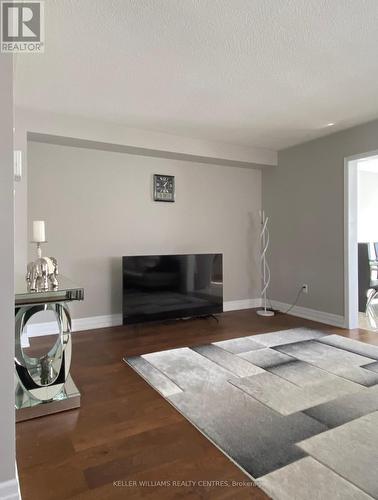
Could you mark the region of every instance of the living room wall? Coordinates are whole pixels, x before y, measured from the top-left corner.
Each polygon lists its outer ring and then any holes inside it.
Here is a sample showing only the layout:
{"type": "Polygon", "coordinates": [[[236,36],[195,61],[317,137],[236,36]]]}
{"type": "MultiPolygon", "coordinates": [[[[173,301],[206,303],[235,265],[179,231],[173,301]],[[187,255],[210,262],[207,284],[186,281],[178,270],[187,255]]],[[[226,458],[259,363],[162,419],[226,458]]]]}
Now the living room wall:
{"type": "Polygon", "coordinates": [[[0,295],[0,393],[2,406],[0,416],[0,441],[1,445],[0,460],[0,498],[18,499],[18,483],[16,479],[15,462],[15,418],[14,401],[15,397],[14,388],[14,293],[13,279],[14,267],[14,223],[13,212],[14,200],[13,191],[14,187],[13,166],[13,57],[8,54],[0,54],[0,107],[1,111],[0,130],[0,229],[1,233],[0,256],[0,273],[2,285],[0,295]]]}
{"type": "MultiPolygon", "coordinates": [[[[30,232],[31,220],[46,219],[48,243],[45,248],[46,254],[58,257],[60,272],[86,288],[84,303],[72,304],[73,318],[121,314],[121,255],[177,253],[224,252],[224,301],[235,301],[259,298],[260,289],[259,260],[259,210],[261,206],[261,170],[203,164],[177,160],[150,157],[28,141],[28,220],[30,232]],[[152,198],[152,178],[154,173],[176,175],[176,203],[155,203],[152,198]]],[[[29,244],[29,257],[33,257],[33,248],[29,244]]]]}
{"type": "Polygon", "coordinates": [[[284,303],[292,303],[300,286],[306,282],[309,286],[309,294],[301,297],[299,305],[318,311],[330,313],[340,316],[344,316],[344,158],[378,150],[378,120],[280,151],[278,155],[278,169],[263,171],[263,206],[270,219],[271,244],[269,257],[272,274],[270,293],[271,298],[284,303]]]}

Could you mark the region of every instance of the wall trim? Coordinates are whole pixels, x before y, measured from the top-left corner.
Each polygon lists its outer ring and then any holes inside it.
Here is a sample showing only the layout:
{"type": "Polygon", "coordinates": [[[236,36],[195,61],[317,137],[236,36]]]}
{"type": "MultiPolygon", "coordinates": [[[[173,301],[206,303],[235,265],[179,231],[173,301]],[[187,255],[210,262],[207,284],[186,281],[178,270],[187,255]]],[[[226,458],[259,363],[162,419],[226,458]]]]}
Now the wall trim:
{"type": "Polygon", "coordinates": [[[353,329],[358,328],[358,264],[358,164],[358,160],[378,155],[378,150],[368,152],[344,158],[344,300],[345,322],[346,328],[353,329]]]}
{"type": "Polygon", "coordinates": [[[232,301],[225,301],[223,306],[224,312],[254,308],[260,307],[261,305],[261,298],[257,298],[253,299],[244,299],[232,301]]]}
{"type": "MultiPolygon", "coordinates": [[[[112,315],[105,315],[74,319],[72,321],[72,332],[95,329],[98,329],[122,325],[122,314],[114,314],[112,315]]],[[[36,323],[27,325],[26,329],[28,337],[35,337],[47,335],[57,332],[57,323],[53,321],[51,322],[36,323]]]]}
{"type": "MultiPolygon", "coordinates": [[[[98,329],[122,325],[122,314],[115,314],[111,315],[105,315],[74,319],[72,322],[72,331],[74,332],[87,330],[98,329]]],[[[334,326],[341,327],[345,327],[345,320],[344,316],[334,314],[307,308],[299,306],[295,306],[288,314],[307,319],[334,326]]],[[[257,308],[262,304],[261,298],[245,299],[224,302],[224,312],[257,308]]],[[[26,328],[28,337],[35,337],[48,335],[57,331],[57,326],[56,322],[47,322],[43,323],[28,324],[26,328]]],[[[279,301],[271,300],[272,306],[281,311],[286,311],[291,305],[279,301]]]]}
{"type": "Polygon", "coordinates": [[[18,482],[16,478],[6,481],[0,482],[0,500],[21,500],[21,496],[19,492],[19,487],[18,482]]]}
{"type": "MultiPolygon", "coordinates": [[[[72,321],[72,332],[96,329],[122,325],[122,314],[119,314],[96,316],[74,319],[72,321]]],[[[52,322],[34,323],[27,325],[26,329],[27,335],[23,335],[23,346],[28,347],[27,337],[35,337],[48,335],[57,332],[57,323],[53,321],[52,322]]],[[[261,298],[256,299],[247,299],[232,301],[224,301],[224,312],[260,307],[261,303],[261,298]]]]}
{"type": "MultiPolygon", "coordinates": [[[[287,314],[294,316],[322,323],[329,325],[343,328],[345,325],[345,320],[344,316],[338,315],[331,313],[316,310],[300,306],[296,306],[287,314]]],[[[281,311],[286,311],[290,306],[290,304],[285,303],[274,300],[271,300],[272,307],[281,311]]]]}

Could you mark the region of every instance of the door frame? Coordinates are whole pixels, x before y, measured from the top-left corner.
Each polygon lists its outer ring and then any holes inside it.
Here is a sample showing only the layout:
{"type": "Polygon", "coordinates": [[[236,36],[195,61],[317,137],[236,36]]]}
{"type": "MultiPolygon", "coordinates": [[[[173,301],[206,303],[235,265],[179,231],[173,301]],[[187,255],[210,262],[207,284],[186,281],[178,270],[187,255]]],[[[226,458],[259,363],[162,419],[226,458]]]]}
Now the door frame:
{"type": "Polygon", "coordinates": [[[344,305],[345,327],[349,329],[355,329],[359,327],[358,318],[358,220],[358,161],[369,157],[378,155],[378,150],[368,152],[344,158],[344,305]]]}

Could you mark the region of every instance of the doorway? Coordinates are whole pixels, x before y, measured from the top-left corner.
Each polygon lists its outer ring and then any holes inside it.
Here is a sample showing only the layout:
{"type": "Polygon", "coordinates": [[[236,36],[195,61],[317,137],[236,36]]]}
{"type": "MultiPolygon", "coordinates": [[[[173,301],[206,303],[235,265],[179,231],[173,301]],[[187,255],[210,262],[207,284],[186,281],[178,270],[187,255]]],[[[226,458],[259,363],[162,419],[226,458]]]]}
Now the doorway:
{"type": "Polygon", "coordinates": [[[345,282],[345,319],[346,327],[350,329],[360,328],[378,331],[378,179],[378,151],[375,151],[345,159],[345,189],[344,193],[345,205],[345,239],[344,243],[345,251],[345,264],[344,268],[345,282]]]}

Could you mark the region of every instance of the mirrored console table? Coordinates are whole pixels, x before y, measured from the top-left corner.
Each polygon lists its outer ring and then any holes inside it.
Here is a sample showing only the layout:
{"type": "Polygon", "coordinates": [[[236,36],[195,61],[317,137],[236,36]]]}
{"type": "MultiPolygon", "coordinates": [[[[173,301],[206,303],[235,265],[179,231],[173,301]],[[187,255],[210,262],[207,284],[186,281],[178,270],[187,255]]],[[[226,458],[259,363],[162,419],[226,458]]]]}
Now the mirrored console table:
{"type": "Polygon", "coordinates": [[[69,302],[83,300],[84,296],[84,290],[63,276],[59,276],[59,288],[41,292],[29,292],[24,276],[16,279],[15,288],[15,368],[16,390],[15,396],[16,418],[17,422],[78,407],[80,406],[80,394],[71,377],[70,370],[72,344],[71,337],[71,319],[68,306],[69,302]],[[34,357],[28,354],[22,345],[21,338],[27,324],[33,316],[42,311],[52,311],[55,316],[59,331],[56,341],[52,347],[46,350],[45,354],[34,357]]]}

